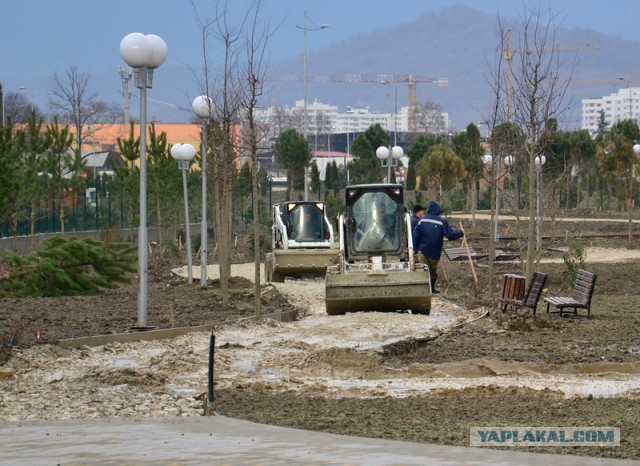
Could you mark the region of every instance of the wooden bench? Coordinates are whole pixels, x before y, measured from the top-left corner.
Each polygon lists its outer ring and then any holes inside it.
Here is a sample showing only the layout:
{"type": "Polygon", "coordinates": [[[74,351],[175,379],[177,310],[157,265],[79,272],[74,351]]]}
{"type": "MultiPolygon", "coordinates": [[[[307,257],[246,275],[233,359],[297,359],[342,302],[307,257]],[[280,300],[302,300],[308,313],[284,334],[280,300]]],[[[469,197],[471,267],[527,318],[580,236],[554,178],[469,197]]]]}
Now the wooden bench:
{"type": "Polygon", "coordinates": [[[494,260],[497,261],[509,261],[518,259],[520,256],[520,254],[512,252],[508,252],[500,249],[495,249],[494,254],[494,260]]]}
{"type": "Polygon", "coordinates": [[[591,302],[594,290],[597,275],[582,269],[579,269],[575,280],[573,293],[571,297],[548,297],[543,299],[547,304],[547,313],[557,313],[562,315],[565,308],[573,308],[574,315],[578,317],[578,309],[587,309],[587,318],[591,318],[591,302]],[[550,305],[555,305],[556,311],[549,311],[550,305]]]}
{"type": "Polygon", "coordinates": [[[469,253],[467,253],[467,248],[444,248],[443,250],[446,256],[449,261],[459,261],[468,260],[469,256],[473,261],[489,257],[488,254],[482,254],[476,253],[472,247],[469,247],[469,253]]]}
{"type": "MultiPolygon", "coordinates": [[[[468,255],[466,248],[460,247],[462,248],[444,248],[443,251],[449,261],[458,261],[467,260],[469,257],[475,261],[488,258],[490,254],[478,253],[470,246],[468,255]]],[[[506,261],[515,260],[521,256],[517,253],[508,252],[497,248],[494,252],[494,261],[506,261]]]]}
{"type": "Polygon", "coordinates": [[[518,286],[513,284],[514,280],[509,280],[509,274],[505,275],[505,279],[503,287],[503,296],[500,302],[502,312],[511,311],[516,311],[522,308],[531,308],[535,316],[537,310],[537,306],[548,277],[547,274],[534,272],[522,299],[511,297],[519,291],[513,288],[518,286]]]}

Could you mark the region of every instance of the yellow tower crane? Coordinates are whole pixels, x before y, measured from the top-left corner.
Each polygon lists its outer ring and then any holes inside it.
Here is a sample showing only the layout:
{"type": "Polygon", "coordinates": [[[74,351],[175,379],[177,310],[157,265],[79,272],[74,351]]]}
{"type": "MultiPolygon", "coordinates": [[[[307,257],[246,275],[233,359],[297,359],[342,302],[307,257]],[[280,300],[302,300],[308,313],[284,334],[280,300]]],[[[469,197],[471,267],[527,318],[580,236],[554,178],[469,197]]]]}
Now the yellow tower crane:
{"type": "Polygon", "coordinates": [[[506,41],[505,48],[503,52],[503,57],[507,64],[505,71],[505,88],[507,100],[507,121],[511,122],[513,114],[513,87],[512,83],[513,71],[512,64],[514,55],[518,53],[523,54],[554,52],[568,52],[593,51],[601,49],[596,45],[589,44],[563,45],[555,45],[551,47],[537,50],[535,48],[523,49],[514,49],[512,46],[512,32],[510,28],[506,32],[506,41]]]}

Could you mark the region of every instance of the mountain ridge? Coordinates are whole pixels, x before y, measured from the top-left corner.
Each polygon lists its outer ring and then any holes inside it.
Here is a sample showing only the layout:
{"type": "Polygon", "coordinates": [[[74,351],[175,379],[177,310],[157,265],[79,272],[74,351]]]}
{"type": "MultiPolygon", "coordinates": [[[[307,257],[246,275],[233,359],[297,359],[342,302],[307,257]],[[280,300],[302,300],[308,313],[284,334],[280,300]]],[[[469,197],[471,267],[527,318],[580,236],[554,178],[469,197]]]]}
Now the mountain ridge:
{"type": "MultiPolygon", "coordinates": [[[[470,122],[477,123],[485,120],[493,99],[489,78],[499,50],[498,16],[482,13],[469,7],[457,5],[439,11],[420,14],[415,20],[362,34],[307,54],[307,75],[388,74],[409,74],[437,79],[443,77],[448,78],[449,88],[438,88],[435,84],[421,83],[417,85],[417,102],[431,101],[440,104],[444,112],[448,112],[453,131],[464,129],[470,122]]],[[[586,78],[592,82],[570,84],[565,104],[568,108],[565,121],[560,120],[561,127],[574,128],[580,126],[580,99],[601,97],[632,84],[632,76],[640,73],[635,57],[640,56],[640,42],[626,40],[581,28],[564,29],[560,25],[556,40],[558,46],[593,47],[576,55],[578,62],[573,78],[586,78]]],[[[193,70],[201,69],[201,64],[186,64],[182,67],[170,66],[159,68],[155,73],[153,89],[149,89],[148,114],[150,119],[166,122],[185,122],[191,120],[190,101],[199,94],[193,70]],[[166,102],[161,104],[150,99],[166,102]]],[[[346,107],[367,106],[373,111],[393,112],[395,93],[389,86],[369,83],[307,83],[308,100],[339,106],[339,111],[345,111],[346,107]]],[[[304,96],[303,83],[266,82],[261,106],[278,105],[290,107],[304,96]]],[[[98,95],[97,99],[122,103],[120,79],[116,70],[92,75],[92,87],[98,95]]],[[[297,56],[270,64],[265,74],[272,76],[303,75],[303,50],[297,56]]],[[[397,107],[407,106],[407,85],[397,83],[397,107]]],[[[37,80],[33,88],[52,88],[51,77],[37,80]]],[[[134,97],[131,101],[131,114],[138,115],[138,101],[134,97]]],[[[500,18],[504,24],[517,26],[518,20],[500,18]]],[[[570,53],[561,57],[569,61],[574,56],[570,53]]]]}

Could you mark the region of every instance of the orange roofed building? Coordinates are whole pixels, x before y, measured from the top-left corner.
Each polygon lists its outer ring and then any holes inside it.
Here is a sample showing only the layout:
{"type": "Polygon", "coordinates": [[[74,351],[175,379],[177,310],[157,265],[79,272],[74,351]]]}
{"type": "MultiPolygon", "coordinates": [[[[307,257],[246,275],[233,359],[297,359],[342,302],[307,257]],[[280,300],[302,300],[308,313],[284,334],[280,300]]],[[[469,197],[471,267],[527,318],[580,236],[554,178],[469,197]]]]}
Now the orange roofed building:
{"type": "MultiPolygon", "coordinates": [[[[83,154],[94,152],[99,152],[113,150],[117,150],[117,138],[127,139],[130,135],[131,125],[121,124],[94,124],[92,125],[86,125],[83,129],[83,154]]],[[[166,133],[167,141],[170,145],[178,143],[188,143],[193,145],[199,153],[201,146],[201,141],[200,136],[201,130],[201,126],[196,124],[176,124],[154,123],[156,134],[166,133]]],[[[133,124],[133,132],[134,138],[138,138],[140,134],[140,124],[133,124]]],[[[237,125],[234,128],[234,134],[237,142],[240,138],[241,126],[237,125]]],[[[242,157],[237,157],[236,167],[239,171],[243,163],[242,157]]],[[[147,133],[147,143],[149,140],[149,133],[147,133]]],[[[235,148],[241,145],[236,143],[235,148]]],[[[148,129],[152,126],[148,124],[148,129]]]]}

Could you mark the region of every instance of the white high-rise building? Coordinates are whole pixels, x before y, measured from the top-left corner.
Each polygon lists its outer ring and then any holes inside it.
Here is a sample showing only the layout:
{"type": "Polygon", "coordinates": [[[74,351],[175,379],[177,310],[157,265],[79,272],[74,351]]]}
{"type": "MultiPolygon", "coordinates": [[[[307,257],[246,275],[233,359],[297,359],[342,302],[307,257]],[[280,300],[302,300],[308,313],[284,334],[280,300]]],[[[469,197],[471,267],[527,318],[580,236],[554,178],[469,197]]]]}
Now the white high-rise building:
{"type": "MultiPolygon", "coordinates": [[[[388,132],[408,132],[409,111],[407,106],[398,109],[397,114],[371,111],[369,107],[347,107],[346,112],[338,112],[338,106],[313,101],[307,104],[307,115],[306,128],[308,138],[312,139],[314,136],[331,134],[358,133],[364,132],[373,125],[378,124],[388,132]]],[[[271,107],[264,109],[257,109],[255,113],[256,121],[264,127],[269,128],[269,138],[276,138],[284,129],[294,128],[302,133],[304,126],[304,100],[297,100],[294,107],[271,107]]],[[[433,118],[433,125],[437,126],[436,132],[448,132],[448,113],[437,113],[433,118]]]]}
{"type": "Polygon", "coordinates": [[[626,87],[628,88],[619,89],[618,92],[598,99],[582,99],[582,120],[581,129],[588,130],[592,135],[597,131],[601,113],[604,112],[604,117],[609,127],[615,123],[628,119],[632,119],[637,121],[640,116],[640,88],[636,87],[626,87]]]}

